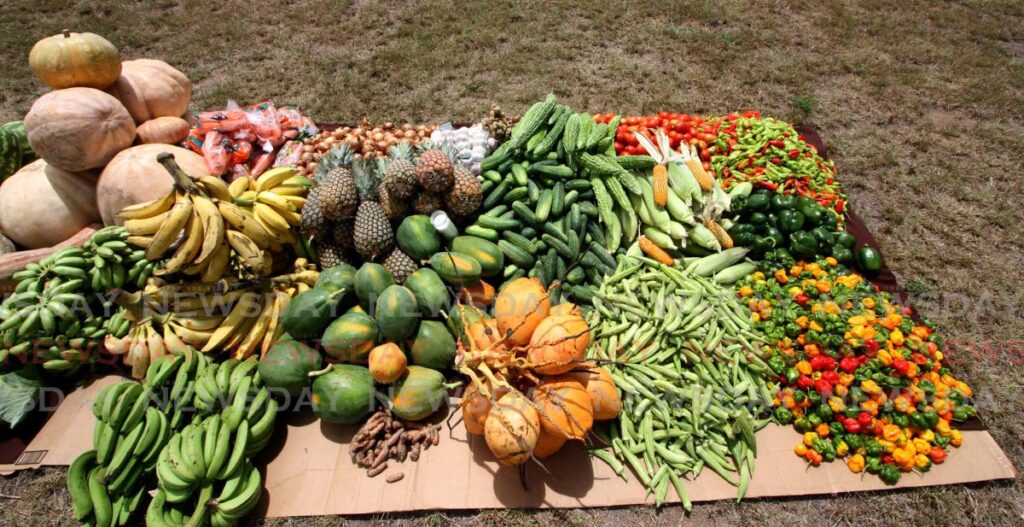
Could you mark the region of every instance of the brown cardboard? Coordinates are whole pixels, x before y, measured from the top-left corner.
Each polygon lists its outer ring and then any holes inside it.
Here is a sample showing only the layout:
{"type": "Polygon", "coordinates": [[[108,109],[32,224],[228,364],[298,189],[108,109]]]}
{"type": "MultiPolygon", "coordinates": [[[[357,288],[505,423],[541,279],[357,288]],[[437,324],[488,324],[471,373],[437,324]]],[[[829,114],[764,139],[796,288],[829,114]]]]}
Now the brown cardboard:
{"type": "MultiPolygon", "coordinates": [[[[523,490],[517,470],[497,466],[481,437],[467,438],[461,423],[450,432],[444,427],[440,445],[427,450],[416,463],[394,464],[382,475],[372,479],[350,462],[347,443],[357,428],[323,423],[307,412],[281,414],[275,438],[256,462],[265,469],[265,497],[257,514],[272,517],[375,513],[441,509],[598,507],[644,503],[645,491],[628,472],[629,482],[622,480],[600,461],[590,459],[580,446],[569,447],[543,463],[550,475],[534,463],[527,466],[528,490],[523,490]],[[398,471],[404,472],[404,479],[391,485],[384,478],[398,471]]],[[[840,461],[811,469],[791,452],[801,436],[789,427],[771,425],[758,433],[758,464],[747,497],[792,496],[889,489],[876,476],[852,474],[840,461]]],[[[69,395],[22,455],[22,464],[0,466],[0,473],[42,466],[67,465],[90,446],[94,420],[90,403],[102,387],[121,379],[111,375],[69,395]]],[[[941,485],[1016,478],[1015,468],[987,431],[966,431],[962,448],[952,449],[946,462],[924,475],[905,474],[897,488],[941,485]]],[[[697,480],[685,483],[692,501],[735,499],[735,489],[707,469],[697,480]]],[[[670,492],[670,501],[678,501],[670,492]]]]}

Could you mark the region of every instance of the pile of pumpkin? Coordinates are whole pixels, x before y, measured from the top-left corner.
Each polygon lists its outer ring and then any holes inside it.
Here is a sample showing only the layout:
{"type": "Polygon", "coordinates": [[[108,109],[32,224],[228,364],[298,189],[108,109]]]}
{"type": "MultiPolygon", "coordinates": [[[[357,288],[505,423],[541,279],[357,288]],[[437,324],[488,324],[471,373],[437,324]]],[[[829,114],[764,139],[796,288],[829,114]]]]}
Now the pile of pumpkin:
{"type": "Polygon", "coordinates": [[[191,83],[184,74],[162,61],[146,59],[121,61],[117,48],[103,37],[90,33],[64,33],[37,41],[29,56],[29,64],[36,77],[52,90],[37,99],[24,119],[24,130],[29,146],[40,159],[25,166],[5,180],[0,190],[0,231],[22,249],[36,249],[57,245],[93,223],[114,224],[116,212],[131,204],[150,201],[171,189],[171,178],[154,159],[160,151],[172,152],[180,166],[194,178],[206,173],[202,157],[172,144],[181,142],[188,134],[188,124],[183,118],[191,98],[191,83]]]}
{"type": "Polygon", "coordinates": [[[491,303],[489,297],[474,297],[475,304],[460,304],[452,313],[461,328],[456,363],[458,371],[469,379],[462,398],[462,419],[468,434],[483,435],[489,448],[502,465],[520,465],[533,458],[542,459],[556,453],[569,441],[585,439],[595,420],[615,419],[622,410],[620,396],[608,371],[583,358],[590,339],[588,326],[577,305],[566,303],[552,306],[550,295],[538,279],[526,277],[507,282],[491,303]],[[485,315],[493,308],[493,317],[485,315]]]}

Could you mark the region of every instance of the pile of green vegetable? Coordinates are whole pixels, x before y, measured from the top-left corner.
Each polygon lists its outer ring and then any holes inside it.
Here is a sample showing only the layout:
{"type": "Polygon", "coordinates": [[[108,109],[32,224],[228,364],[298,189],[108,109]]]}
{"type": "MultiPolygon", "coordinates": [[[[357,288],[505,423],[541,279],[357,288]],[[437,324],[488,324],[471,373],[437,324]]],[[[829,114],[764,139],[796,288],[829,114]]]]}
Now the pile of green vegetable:
{"type": "Polygon", "coordinates": [[[773,192],[766,189],[758,189],[745,198],[737,197],[732,202],[732,211],[738,214],[728,231],[735,245],[751,247],[750,255],[753,259],[786,262],[797,260],[813,260],[820,257],[832,256],[841,263],[848,264],[853,262],[854,237],[839,227],[839,217],[835,212],[820,205],[811,198],[773,192]]]}

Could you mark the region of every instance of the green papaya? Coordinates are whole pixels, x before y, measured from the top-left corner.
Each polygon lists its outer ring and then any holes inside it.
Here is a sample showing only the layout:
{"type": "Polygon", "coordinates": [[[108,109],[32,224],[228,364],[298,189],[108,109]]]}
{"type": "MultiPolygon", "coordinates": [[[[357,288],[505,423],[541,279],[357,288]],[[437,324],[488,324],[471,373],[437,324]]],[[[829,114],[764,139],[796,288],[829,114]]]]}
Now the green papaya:
{"type": "Polygon", "coordinates": [[[497,244],[485,239],[472,236],[458,236],[452,240],[451,247],[452,251],[468,255],[478,262],[481,268],[481,274],[484,276],[493,276],[503,271],[505,264],[504,254],[497,244]]]}
{"type": "Polygon", "coordinates": [[[334,364],[324,373],[316,377],[312,386],[312,404],[314,413],[323,420],[331,423],[352,424],[357,423],[367,416],[375,405],[374,381],[367,367],[348,364],[334,364]]]}
{"type": "Polygon", "coordinates": [[[441,237],[432,224],[429,217],[425,215],[413,215],[405,218],[396,231],[395,238],[400,249],[411,258],[416,261],[427,259],[441,249],[441,237]]]}
{"type": "Polygon", "coordinates": [[[436,370],[414,365],[409,366],[405,374],[391,389],[392,412],[401,419],[409,421],[415,421],[424,419],[430,416],[445,403],[447,392],[442,374],[436,370]]]}
{"type": "Polygon", "coordinates": [[[280,322],[285,332],[294,338],[302,340],[319,338],[323,333],[325,329],[337,315],[347,295],[345,290],[341,289],[334,291],[328,289],[314,288],[295,296],[285,309],[280,318],[280,322]]]}
{"type": "Polygon", "coordinates": [[[449,297],[447,287],[436,272],[429,268],[421,268],[409,275],[404,284],[415,296],[418,308],[424,317],[435,317],[439,315],[442,309],[446,308],[449,297]]]}
{"type": "Polygon", "coordinates": [[[400,343],[411,337],[415,333],[421,314],[418,308],[415,295],[406,287],[399,285],[392,285],[383,291],[377,301],[375,315],[378,328],[385,339],[390,342],[400,343]]]}
{"type": "Polygon", "coordinates": [[[457,252],[440,252],[435,254],[429,259],[430,266],[446,283],[457,285],[466,285],[478,282],[481,275],[481,265],[473,258],[465,254],[457,252]]]}
{"type": "Polygon", "coordinates": [[[465,330],[471,324],[484,318],[485,314],[478,307],[462,304],[458,304],[447,317],[446,324],[451,333],[457,340],[463,337],[465,330]]]}
{"type": "Polygon", "coordinates": [[[342,362],[367,363],[369,353],[376,344],[378,330],[375,320],[367,314],[354,312],[350,312],[340,317],[330,324],[325,331],[321,340],[321,345],[325,353],[342,362]]]}
{"type": "Polygon", "coordinates": [[[352,266],[348,264],[342,264],[337,266],[326,269],[320,273],[316,286],[317,288],[326,289],[334,291],[342,289],[354,294],[354,284],[356,269],[352,266]]]}
{"type": "Polygon", "coordinates": [[[456,354],[456,343],[451,333],[442,322],[431,320],[421,322],[416,336],[410,349],[411,362],[416,365],[438,370],[452,368],[456,354]]]}
{"type": "Polygon", "coordinates": [[[365,263],[356,272],[354,278],[354,285],[356,293],[361,305],[366,308],[369,313],[373,313],[375,303],[383,291],[395,283],[393,278],[386,268],[379,264],[375,263],[365,263]]]}
{"type": "Polygon", "coordinates": [[[293,397],[299,394],[310,382],[308,373],[322,369],[322,357],[320,353],[301,342],[293,339],[285,333],[268,350],[259,363],[258,370],[263,383],[269,388],[283,390],[293,397]]]}

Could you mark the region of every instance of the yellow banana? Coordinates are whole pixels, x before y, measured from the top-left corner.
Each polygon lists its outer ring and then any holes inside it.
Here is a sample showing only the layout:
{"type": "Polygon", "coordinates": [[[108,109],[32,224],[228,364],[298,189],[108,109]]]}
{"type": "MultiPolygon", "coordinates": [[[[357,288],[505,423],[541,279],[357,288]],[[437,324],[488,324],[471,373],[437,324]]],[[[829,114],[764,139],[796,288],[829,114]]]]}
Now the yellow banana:
{"type": "Polygon", "coordinates": [[[269,234],[270,243],[269,248],[275,252],[279,252],[279,249],[274,246],[279,246],[283,244],[284,232],[266,222],[259,215],[253,214],[251,217],[263,230],[269,234]]]}
{"type": "Polygon", "coordinates": [[[237,197],[250,188],[250,178],[246,177],[239,177],[231,182],[228,186],[230,193],[232,197],[237,197]]]}
{"type": "Polygon", "coordinates": [[[270,324],[270,320],[273,314],[273,308],[275,297],[275,293],[267,294],[261,312],[250,330],[245,333],[244,337],[239,344],[233,356],[239,360],[247,358],[253,354],[257,345],[260,344],[270,324]]]}
{"type": "Polygon", "coordinates": [[[309,191],[308,187],[297,186],[281,185],[270,189],[275,193],[282,196],[290,196],[303,197],[307,195],[309,191]]]}
{"type": "Polygon", "coordinates": [[[276,341],[278,329],[284,330],[280,323],[280,317],[291,300],[289,294],[283,291],[275,291],[270,316],[269,324],[262,340],[260,355],[262,357],[267,353],[271,345],[276,341]]]}
{"type": "Polygon", "coordinates": [[[209,260],[213,255],[217,248],[224,244],[224,233],[225,229],[224,220],[217,205],[208,198],[201,196],[193,196],[193,202],[194,206],[201,220],[204,230],[204,237],[202,241],[202,248],[198,255],[194,259],[197,264],[201,264],[209,260]]]}
{"type": "Polygon", "coordinates": [[[138,219],[132,219],[124,221],[124,226],[130,235],[141,236],[152,235],[156,233],[159,229],[169,218],[171,214],[170,210],[152,216],[138,219]]]}
{"type": "Polygon", "coordinates": [[[261,174],[257,179],[255,186],[256,191],[264,191],[280,185],[292,177],[298,175],[298,171],[293,167],[289,166],[273,167],[261,174]]]}
{"type": "Polygon", "coordinates": [[[306,202],[306,197],[299,195],[283,195],[277,194],[280,196],[294,207],[297,211],[301,210],[304,206],[306,202]]]}
{"type": "Polygon", "coordinates": [[[194,261],[202,246],[204,237],[203,223],[198,213],[194,209],[185,229],[185,236],[180,243],[178,247],[169,259],[167,259],[164,266],[154,272],[157,276],[175,273],[182,269],[187,263],[194,261]]]}
{"type": "Polygon", "coordinates": [[[231,202],[221,201],[216,204],[223,218],[231,228],[240,231],[255,242],[259,247],[264,248],[270,245],[270,234],[254,219],[246,215],[241,208],[231,202]]]}
{"type": "Polygon", "coordinates": [[[149,354],[149,363],[152,364],[154,362],[160,357],[167,354],[167,349],[161,335],[153,328],[151,324],[147,324],[146,328],[147,334],[147,346],[149,354]]]}
{"type": "Polygon", "coordinates": [[[296,211],[295,207],[281,196],[276,194],[271,191],[258,192],[256,199],[258,202],[266,204],[279,211],[294,212],[296,211]]]}
{"type": "Polygon", "coordinates": [[[130,244],[143,249],[148,248],[151,243],[152,243],[153,239],[151,236],[137,236],[134,235],[126,237],[126,241],[130,244]]]}
{"type": "Polygon", "coordinates": [[[198,182],[208,195],[219,200],[232,200],[233,197],[227,184],[221,178],[207,175],[202,175],[198,180],[198,182]]]}
{"type": "Polygon", "coordinates": [[[192,213],[192,201],[187,197],[180,198],[171,210],[168,218],[160,227],[154,236],[153,241],[145,251],[145,257],[149,260],[156,260],[166,252],[170,246],[185,227],[192,213]]]}
{"type": "MultiPolygon", "coordinates": [[[[206,267],[202,272],[201,279],[202,283],[213,283],[220,280],[227,268],[230,261],[230,248],[229,244],[223,242],[215,251],[213,255],[209,260],[206,267]]],[[[232,231],[224,231],[227,232],[234,232],[232,231]]]]}
{"type": "Polygon", "coordinates": [[[231,338],[233,334],[246,320],[254,317],[258,314],[255,310],[259,309],[258,294],[247,291],[239,300],[222,324],[214,331],[209,340],[202,348],[202,352],[208,352],[222,347],[231,338]]]}
{"type": "Polygon", "coordinates": [[[225,318],[226,317],[208,317],[204,318],[194,317],[187,317],[171,316],[174,323],[183,327],[196,331],[210,331],[214,330],[222,324],[225,318]]]}
{"type": "Polygon", "coordinates": [[[287,220],[271,206],[261,202],[256,202],[253,207],[256,217],[272,227],[279,232],[289,230],[289,224],[287,220]]]}
{"type": "Polygon", "coordinates": [[[254,270],[262,270],[265,262],[265,255],[263,251],[253,240],[242,233],[234,230],[227,230],[227,239],[230,246],[241,258],[244,265],[248,268],[254,270]]]}
{"type": "Polygon", "coordinates": [[[244,206],[250,206],[255,200],[257,196],[257,192],[254,190],[249,190],[236,197],[234,201],[238,204],[244,206]]]}
{"type": "Polygon", "coordinates": [[[132,220],[149,218],[167,211],[175,204],[175,193],[172,191],[156,199],[143,203],[132,205],[124,208],[116,214],[117,218],[123,220],[132,220]]]}
{"type": "Polygon", "coordinates": [[[196,331],[185,328],[172,322],[169,325],[173,331],[182,341],[191,346],[197,348],[201,348],[207,344],[213,335],[213,331],[196,331]]]}
{"type": "Polygon", "coordinates": [[[189,346],[176,334],[170,324],[165,324],[164,327],[163,338],[164,344],[168,352],[175,354],[184,353],[189,346]]]}

